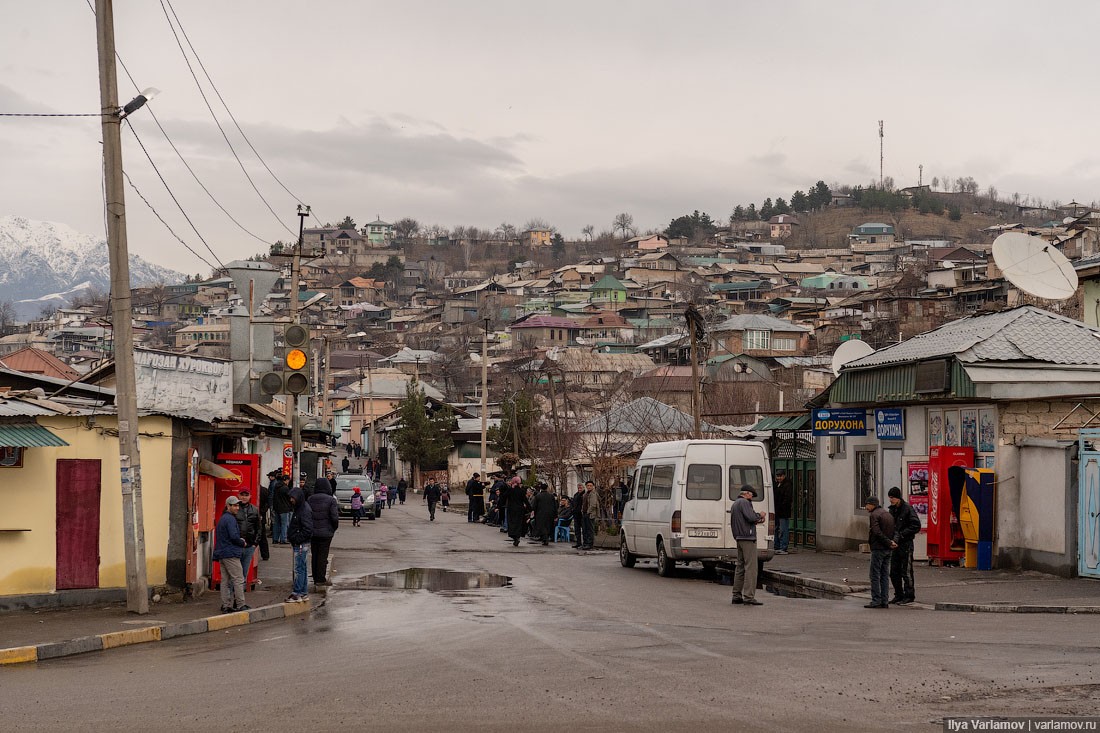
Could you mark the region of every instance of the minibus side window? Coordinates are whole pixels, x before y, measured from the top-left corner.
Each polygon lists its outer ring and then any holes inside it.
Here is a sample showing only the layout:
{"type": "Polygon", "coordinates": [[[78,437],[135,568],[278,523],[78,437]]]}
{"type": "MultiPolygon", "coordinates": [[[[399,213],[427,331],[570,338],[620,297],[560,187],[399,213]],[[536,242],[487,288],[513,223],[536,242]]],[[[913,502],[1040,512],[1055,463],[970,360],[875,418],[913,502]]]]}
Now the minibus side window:
{"type": "Polygon", "coordinates": [[[755,502],[765,500],[763,474],[761,466],[744,466],[730,465],[729,474],[730,479],[728,493],[730,501],[737,499],[742,486],[747,485],[752,486],[756,492],[755,502]]]}
{"type": "Polygon", "coordinates": [[[636,498],[640,500],[648,499],[650,488],[650,479],[652,470],[652,466],[643,466],[637,474],[636,485],[636,498]]]}
{"type": "Polygon", "coordinates": [[[655,500],[660,499],[667,499],[671,498],[675,466],[671,464],[655,466],[653,470],[651,488],[651,498],[655,500]]]}
{"type": "Polygon", "coordinates": [[[705,500],[716,501],[722,498],[722,471],[721,466],[714,464],[690,464],[687,471],[685,498],[689,500],[705,500]]]}

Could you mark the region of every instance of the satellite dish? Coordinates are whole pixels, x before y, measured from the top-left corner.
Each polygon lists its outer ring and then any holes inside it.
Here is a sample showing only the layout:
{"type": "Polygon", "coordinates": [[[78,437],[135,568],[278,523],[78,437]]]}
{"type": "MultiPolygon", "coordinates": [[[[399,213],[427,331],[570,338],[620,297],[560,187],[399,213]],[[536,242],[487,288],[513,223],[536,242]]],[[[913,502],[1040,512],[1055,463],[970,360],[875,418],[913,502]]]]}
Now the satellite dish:
{"type": "Polygon", "coordinates": [[[841,369],[846,364],[874,353],[875,349],[865,342],[860,340],[850,340],[841,344],[837,349],[832,357],[831,366],[834,376],[838,376],[841,369]]]}
{"type": "Polygon", "coordinates": [[[1072,265],[1060,251],[1043,239],[1020,232],[1008,232],[997,237],[993,244],[993,259],[1008,281],[1021,290],[1037,297],[1050,300],[1063,300],[1075,294],[1078,286],[1078,277],[1072,265]]]}

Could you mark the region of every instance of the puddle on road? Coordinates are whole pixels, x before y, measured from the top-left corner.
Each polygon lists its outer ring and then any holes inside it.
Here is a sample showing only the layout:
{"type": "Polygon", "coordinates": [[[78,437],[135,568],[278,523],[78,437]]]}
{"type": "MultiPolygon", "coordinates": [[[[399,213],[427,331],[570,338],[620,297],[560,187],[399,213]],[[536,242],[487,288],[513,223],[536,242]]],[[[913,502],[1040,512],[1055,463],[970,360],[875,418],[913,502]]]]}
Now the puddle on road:
{"type": "Polygon", "coordinates": [[[456,571],[436,568],[409,568],[402,570],[370,575],[349,584],[341,584],[342,588],[365,590],[427,590],[431,592],[472,590],[478,589],[507,587],[511,584],[511,577],[485,572],[456,571]]]}

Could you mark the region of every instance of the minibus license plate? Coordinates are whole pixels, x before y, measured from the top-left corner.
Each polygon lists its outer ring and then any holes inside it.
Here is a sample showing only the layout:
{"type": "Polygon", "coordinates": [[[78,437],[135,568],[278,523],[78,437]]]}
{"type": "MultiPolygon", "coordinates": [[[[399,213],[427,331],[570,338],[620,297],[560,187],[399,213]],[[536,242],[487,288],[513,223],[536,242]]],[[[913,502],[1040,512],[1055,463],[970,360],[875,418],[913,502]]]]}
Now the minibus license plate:
{"type": "Polygon", "coordinates": [[[711,538],[717,538],[719,534],[717,529],[710,529],[690,528],[688,532],[688,537],[711,538]]]}

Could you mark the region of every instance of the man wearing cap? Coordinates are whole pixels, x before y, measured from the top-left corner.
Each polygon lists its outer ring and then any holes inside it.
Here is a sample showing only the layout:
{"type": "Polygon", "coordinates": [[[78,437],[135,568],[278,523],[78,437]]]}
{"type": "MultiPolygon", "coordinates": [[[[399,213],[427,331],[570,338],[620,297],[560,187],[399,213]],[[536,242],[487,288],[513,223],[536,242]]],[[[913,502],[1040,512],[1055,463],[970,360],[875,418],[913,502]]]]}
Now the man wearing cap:
{"type": "Polygon", "coordinates": [[[775,472],[776,481],[775,492],[775,514],[776,520],[775,543],[775,554],[780,555],[788,554],[789,540],[789,526],[792,513],[793,497],[793,486],[789,476],[784,468],[778,468],[775,472]]]}
{"type": "Polygon", "coordinates": [[[877,496],[871,495],[865,501],[865,508],[869,514],[869,542],[871,554],[870,570],[871,592],[871,602],[864,608],[888,609],[890,557],[893,545],[894,525],[893,517],[881,505],[877,496]]]}
{"type": "Polygon", "coordinates": [[[892,487],[888,493],[890,506],[889,512],[894,521],[893,543],[890,567],[890,578],[893,588],[894,594],[889,603],[900,605],[906,605],[915,601],[915,589],[913,569],[914,539],[921,529],[921,522],[919,516],[911,506],[903,500],[900,488],[892,487]]]}
{"type": "Polygon", "coordinates": [[[731,508],[731,530],[737,545],[737,562],[732,593],[732,603],[756,606],[764,605],[755,599],[758,569],[756,525],[765,521],[765,516],[755,511],[752,502],[757,496],[754,488],[746,484],[741,487],[739,498],[735,500],[731,508]]]}
{"type": "Polygon", "coordinates": [[[276,472],[276,476],[271,485],[272,497],[272,509],[274,517],[273,530],[273,544],[288,544],[288,530],[293,510],[291,499],[291,492],[288,474],[281,472],[276,472]]]}
{"type": "Polygon", "coordinates": [[[236,517],[241,537],[245,540],[246,544],[241,553],[241,563],[244,579],[246,584],[255,550],[259,540],[261,528],[259,512],[251,503],[250,489],[241,489],[238,493],[239,502],[236,517]]]}
{"type": "Polygon", "coordinates": [[[241,561],[242,550],[248,544],[241,536],[236,516],[239,510],[239,500],[237,496],[230,496],[226,499],[225,508],[216,526],[216,539],[212,559],[220,562],[222,579],[220,586],[222,614],[250,609],[245,603],[244,584],[241,561]]]}

